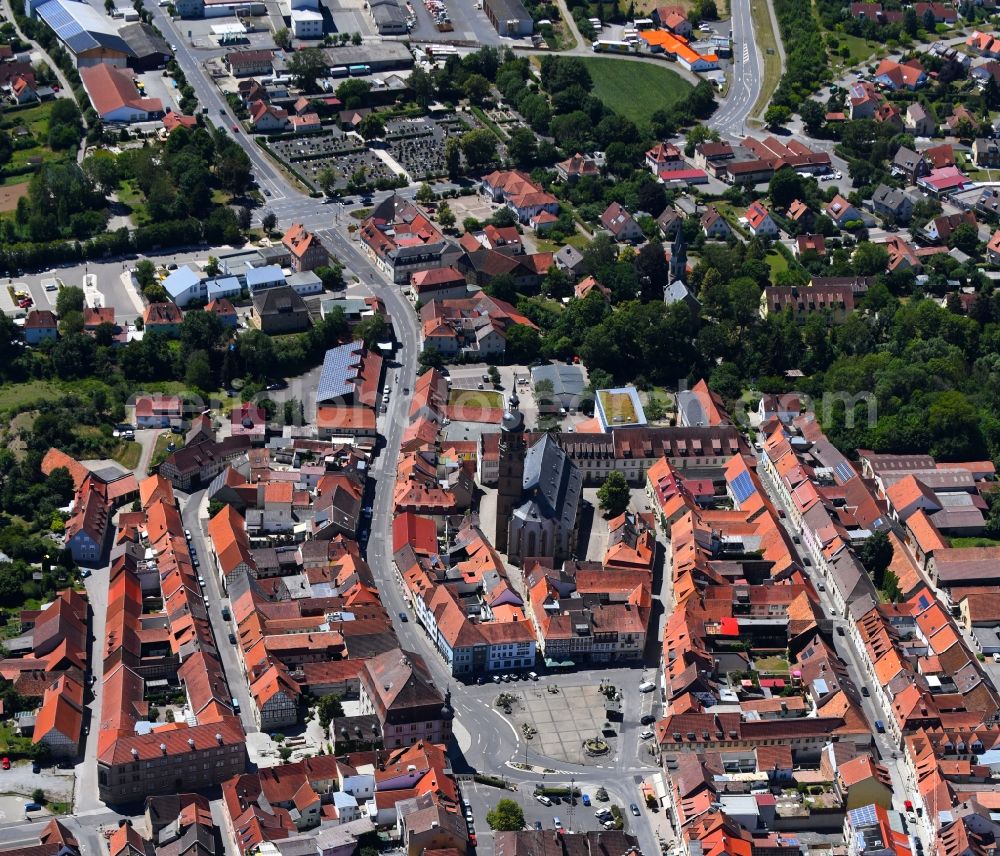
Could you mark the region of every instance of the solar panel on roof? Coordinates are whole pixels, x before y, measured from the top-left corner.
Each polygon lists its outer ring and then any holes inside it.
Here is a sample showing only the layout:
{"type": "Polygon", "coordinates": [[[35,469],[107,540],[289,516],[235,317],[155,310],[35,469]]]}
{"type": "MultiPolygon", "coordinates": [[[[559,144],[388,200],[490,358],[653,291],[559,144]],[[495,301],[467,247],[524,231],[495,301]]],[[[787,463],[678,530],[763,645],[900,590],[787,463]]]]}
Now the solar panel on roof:
{"type": "Polygon", "coordinates": [[[918,600],[918,604],[921,609],[925,609],[929,607],[929,602],[925,594],[921,594],[918,600]]]}
{"type": "Polygon", "coordinates": [[[731,489],[738,503],[742,504],[751,496],[755,493],[755,488],[748,472],[744,471],[730,483],[731,489]]]}
{"type": "Polygon", "coordinates": [[[876,825],[877,821],[874,804],[870,804],[850,811],[849,814],[852,826],[856,828],[876,825]]]}
{"type": "Polygon", "coordinates": [[[834,467],[834,471],[841,482],[845,482],[851,480],[855,474],[853,469],[847,461],[839,461],[834,467]]]}
{"type": "Polygon", "coordinates": [[[353,380],[357,375],[356,369],[360,361],[359,356],[362,346],[358,343],[350,343],[328,350],[325,356],[317,389],[316,400],[317,404],[346,396],[354,392],[353,380]]]}

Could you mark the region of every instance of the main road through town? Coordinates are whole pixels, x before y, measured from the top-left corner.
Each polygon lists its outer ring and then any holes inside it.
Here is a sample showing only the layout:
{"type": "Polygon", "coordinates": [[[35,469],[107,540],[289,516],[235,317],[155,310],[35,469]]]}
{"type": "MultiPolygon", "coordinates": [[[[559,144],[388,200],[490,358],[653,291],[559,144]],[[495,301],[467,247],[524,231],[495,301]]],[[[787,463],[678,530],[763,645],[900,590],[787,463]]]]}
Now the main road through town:
{"type": "Polygon", "coordinates": [[[752,3],[766,3],[770,0],[730,0],[733,55],[732,75],[727,96],[707,123],[722,135],[743,138],[745,131],[745,123],[760,96],[762,85],[762,58],[755,38],[752,16],[752,3]]]}
{"type": "MultiPolygon", "coordinates": [[[[456,759],[456,768],[502,775],[515,783],[540,780],[539,767],[558,771],[547,775],[547,781],[571,779],[588,788],[604,787],[624,805],[641,802],[638,782],[656,768],[641,749],[639,719],[648,703],[638,692],[642,670],[616,670],[614,681],[624,692],[624,720],[621,725],[616,757],[602,766],[572,764],[540,756],[524,743],[513,724],[493,709],[495,687],[456,682],[428,635],[415,621],[403,621],[400,615],[409,613],[393,567],[392,550],[393,489],[402,433],[405,427],[417,372],[419,337],[417,318],[411,305],[372,263],[349,232],[342,205],[326,205],[295,188],[245,133],[230,131],[235,121],[227,104],[201,64],[198,54],[162,7],[151,8],[156,23],[176,48],[176,59],[211,120],[222,125],[248,153],[259,186],[268,192],[267,205],[284,227],[297,220],[318,233],[329,250],[382,300],[394,326],[398,344],[397,364],[389,369],[393,390],[388,412],[382,419],[383,444],[372,469],[376,487],[366,553],[402,647],[420,653],[428,663],[438,687],[450,689],[457,722],[456,731],[465,735],[462,758],[456,759]],[[514,762],[534,767],[535,771],[516,766],[514,762]]],[[[732,0],[735,49],[733,86],[710,124],[722,133],[739,133],[759,94],[761,59],[754,43],[749,0],[732,0]]],[[[626,813],[629,830],[638,836],[643,853],[656,854],[659,849],[646,813],[637,819],[626,813]]],[[[203,544],[193,506],[185,515],[185,524],[195,533],[196,544],[203,544]]],[[[584,673],[559,678],[560,684],[594,682],[598,676],[584,673]]],[[[227,672],[234,683],[239,679],[235,663],[227,662],[227,672]]],[[[242,688],[233,691],[245,698],[242,688]]],[[[222,619],[213,614],[213,623],[222,619]]]]}

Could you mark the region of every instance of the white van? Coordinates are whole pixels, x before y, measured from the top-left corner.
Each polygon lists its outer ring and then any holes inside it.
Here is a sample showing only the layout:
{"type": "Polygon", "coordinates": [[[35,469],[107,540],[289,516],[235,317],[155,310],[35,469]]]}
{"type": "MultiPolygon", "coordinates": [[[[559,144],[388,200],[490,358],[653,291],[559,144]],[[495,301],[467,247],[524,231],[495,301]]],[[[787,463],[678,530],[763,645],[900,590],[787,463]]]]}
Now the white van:
{"type": "Polygon", "coordinates": [[[552,805],[551,799],[547,795],[541,794],[536,796],[537,801],[544,805],[548,807],[552,805]]]}
{"type": "Polygon", "coordinates": [[[655,688],[655,684],[649,681],[643,681],[639,686],[639,692],[645,693],[652,692],[655,688]]]}

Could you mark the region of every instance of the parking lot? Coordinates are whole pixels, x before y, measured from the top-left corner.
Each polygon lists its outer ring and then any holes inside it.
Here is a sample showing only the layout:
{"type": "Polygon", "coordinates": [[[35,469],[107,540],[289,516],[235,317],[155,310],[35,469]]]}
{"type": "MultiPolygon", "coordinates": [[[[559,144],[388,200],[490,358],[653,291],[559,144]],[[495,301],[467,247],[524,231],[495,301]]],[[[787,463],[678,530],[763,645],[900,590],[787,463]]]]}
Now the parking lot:
{"type": "MultiPolygon", "coordinates": [[[[612,795],[607,802],[597,801],[596,796],[597,787],[578,786],[581,796],[574,806],[564,799],[553,799],[552,805],[547,806],[538,801],[534,794],[535,782],[520,783],[516,790],[504,790],[470,780],[461,782],[461,797],[470,804],[473,812],[475,834],[477,838],[477,855],[482,856],[491,856],[494,851],[494,835],[486,821],[486,816],[501,798],[514,799],[524,812],[526,829],[535,829],[539,823],[542,829],[554,830],[556,817],[566,830],[577,832],[600,831],[603,827],[593,812],[603,808],[609,809],[612,804],[618,805],[625,818],[626,830],[631,819],[628,807],[612,795]],[[581,795],[586,793],[592,806],[584,806],[581,795]]],[[[561,776],[539,776],[538,784],[570,786],[569,780],[563,781],[561,776]]]]}

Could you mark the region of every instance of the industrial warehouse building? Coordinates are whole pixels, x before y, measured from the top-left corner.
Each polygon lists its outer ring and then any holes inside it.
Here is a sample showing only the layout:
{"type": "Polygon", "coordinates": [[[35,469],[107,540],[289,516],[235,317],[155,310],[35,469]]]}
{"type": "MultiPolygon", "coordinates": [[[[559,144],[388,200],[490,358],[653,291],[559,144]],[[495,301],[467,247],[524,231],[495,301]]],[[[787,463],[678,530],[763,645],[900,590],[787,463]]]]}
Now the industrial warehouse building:
{"type": "Polygon", "coordinates": [[[483,8],[490,21],[501,36],[514,38],[529,36],[533,33],[533,20],[520,0],[485,0],[483,8]]]}

